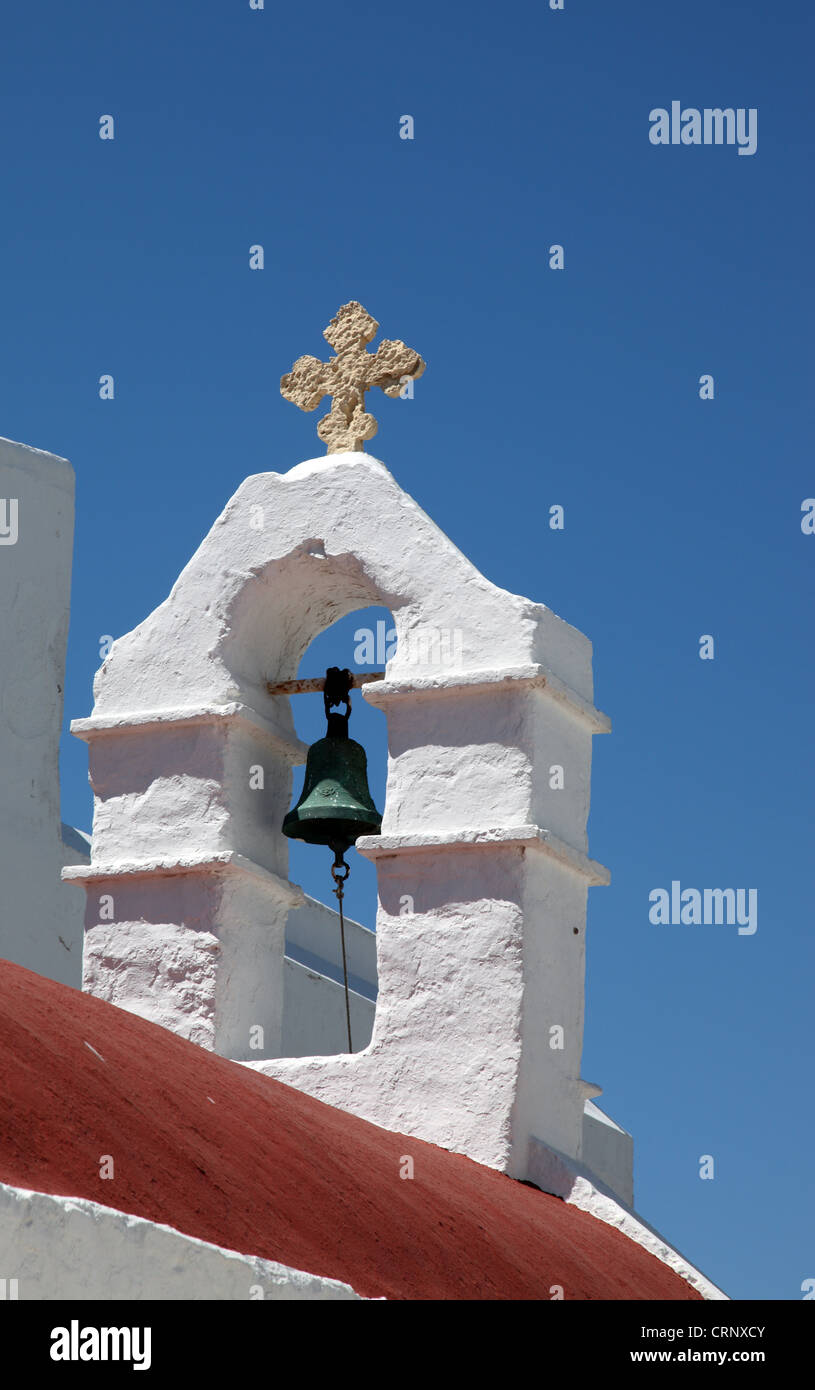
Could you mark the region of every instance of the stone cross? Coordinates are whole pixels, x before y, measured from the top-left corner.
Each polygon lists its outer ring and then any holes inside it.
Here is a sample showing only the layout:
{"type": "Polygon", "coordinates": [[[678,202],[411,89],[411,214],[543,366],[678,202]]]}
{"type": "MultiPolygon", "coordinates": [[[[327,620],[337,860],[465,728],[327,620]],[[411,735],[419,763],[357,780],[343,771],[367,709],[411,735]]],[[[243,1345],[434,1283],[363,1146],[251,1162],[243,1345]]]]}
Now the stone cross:
{"type": "Polygon", "coordinates": [[[281,381],[281,394],[304,411],[314,410],[327,395],[332,398],[331,410],[319,423],[317,431],[329,454],[362,451],[365,440],[373,438],[378,428],[376,419],[365,411],[365,391],[377,385],[390,397],[398,396],[406,379],[418,379],[426,369],[423,359],[399,340],[383,340],[373,355],[366,348],[380,326],[358,301],[351,301],[340,308],[323,334],[336,355],[327,364],[309,355],[300,357],[281,381]]]}

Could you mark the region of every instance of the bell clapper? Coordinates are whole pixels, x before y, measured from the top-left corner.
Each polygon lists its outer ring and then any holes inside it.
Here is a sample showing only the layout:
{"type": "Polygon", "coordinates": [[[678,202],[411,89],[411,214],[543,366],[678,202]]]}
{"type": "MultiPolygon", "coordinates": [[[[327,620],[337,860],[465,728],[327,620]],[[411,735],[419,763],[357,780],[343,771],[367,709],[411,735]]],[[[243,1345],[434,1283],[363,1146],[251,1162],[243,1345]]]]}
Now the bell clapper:
{"type": "Polygon", "coordinates": [[[349,992],[346,955],[343,908],[344,886],[350,873],[350,866],[345,862],[342,849],[338,848],[335,852],[335,861],[331,868],[331,872],[335,883],[334,892],[338,899],[342,954],[348,1045],[349,1053],[353,1051],[351,1030],[349,992]],[[340,874],[341,869],[345,870],[344,874],[340,874]]]}

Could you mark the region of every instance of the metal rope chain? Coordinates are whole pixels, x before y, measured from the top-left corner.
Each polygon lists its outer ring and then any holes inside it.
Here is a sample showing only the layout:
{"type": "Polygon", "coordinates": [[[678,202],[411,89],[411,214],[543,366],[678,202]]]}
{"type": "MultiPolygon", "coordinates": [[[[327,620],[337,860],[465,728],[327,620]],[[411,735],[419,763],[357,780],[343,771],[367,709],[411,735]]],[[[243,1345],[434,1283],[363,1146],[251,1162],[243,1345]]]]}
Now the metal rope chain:
{"type": "Polygon", "coordinates": [[[343,908],[344,886],[350,873],[350,867],[341,855],[337,855],[335,862],[330,869],[336,886],[333,891],[338,898],[343,968],[348,1045],[349,1052],[353,1052],[351,1029],[348,975],[347,968],[343,908]],[[338,870],[344,868],[345,874],[340,876],[338,870]]]}

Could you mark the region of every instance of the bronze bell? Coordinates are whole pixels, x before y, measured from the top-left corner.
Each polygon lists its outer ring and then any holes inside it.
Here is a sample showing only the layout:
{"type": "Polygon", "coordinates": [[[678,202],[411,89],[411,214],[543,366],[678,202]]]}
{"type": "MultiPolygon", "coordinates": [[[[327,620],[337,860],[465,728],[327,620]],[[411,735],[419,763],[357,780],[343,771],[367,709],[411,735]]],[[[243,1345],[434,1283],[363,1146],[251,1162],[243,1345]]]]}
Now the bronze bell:
{"type": "Polygon", "coordinates": [[[351,673],[334,667],[327,670],[324,694],[327,728],[326,736],[312,745],[308,751],[303,790],[298,801],[285,817],[282,828],[288,837],[328,846],[339,860],[346,850],[362,835],[380,834],[381,818],[371,798],[367,781],[367,760],[363,747],[347,735],[351,705],[349,695],[352,679],[351,673]],[[332,712],[332,706],[343,703],[348,707],[344,714],[332,712]]]}

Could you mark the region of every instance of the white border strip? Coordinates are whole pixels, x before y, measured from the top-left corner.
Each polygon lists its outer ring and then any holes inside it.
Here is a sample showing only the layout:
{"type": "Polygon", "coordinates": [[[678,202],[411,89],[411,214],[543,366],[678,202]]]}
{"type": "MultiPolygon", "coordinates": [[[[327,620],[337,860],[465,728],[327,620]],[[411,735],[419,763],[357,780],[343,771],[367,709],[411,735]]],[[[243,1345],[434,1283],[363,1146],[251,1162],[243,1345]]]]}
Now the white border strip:
{"type": "Polygon", "coordinates": [[[356,1301],[362,1298],[348,1284],[211,1244],[167,1226],[81,1198],[51,1195],[0,1183],[0,1246],[5,1280],[16,1280],[14,1296],[21,1300],[239,1300],[356,1301]]]}

